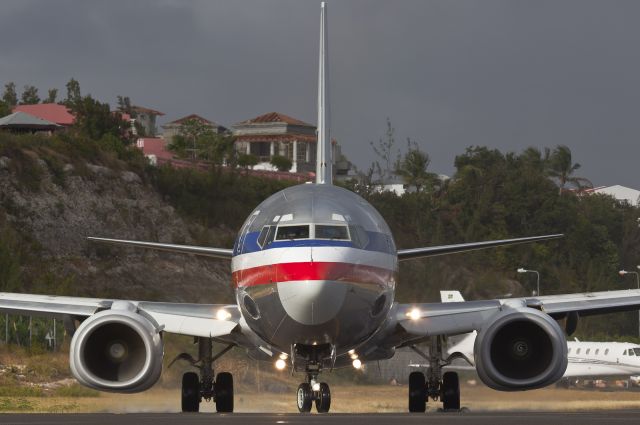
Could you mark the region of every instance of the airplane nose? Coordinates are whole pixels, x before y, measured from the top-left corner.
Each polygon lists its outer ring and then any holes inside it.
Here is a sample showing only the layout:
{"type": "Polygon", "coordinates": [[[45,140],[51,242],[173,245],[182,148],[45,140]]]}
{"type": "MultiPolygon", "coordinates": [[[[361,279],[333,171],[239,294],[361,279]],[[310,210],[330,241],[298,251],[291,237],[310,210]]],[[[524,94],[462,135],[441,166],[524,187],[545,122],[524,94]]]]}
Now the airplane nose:
{"type": "Polygon", "coordinates": [[[288,315],[294,320],[305,325],[317,325],[322,324],[334,318],[338,313],[342,307],[346,296],[347,286],[343,283],[332,281],[315,280],[313,281],[290,281],[277,283],[278,293],[282,306],[288,315]]]}

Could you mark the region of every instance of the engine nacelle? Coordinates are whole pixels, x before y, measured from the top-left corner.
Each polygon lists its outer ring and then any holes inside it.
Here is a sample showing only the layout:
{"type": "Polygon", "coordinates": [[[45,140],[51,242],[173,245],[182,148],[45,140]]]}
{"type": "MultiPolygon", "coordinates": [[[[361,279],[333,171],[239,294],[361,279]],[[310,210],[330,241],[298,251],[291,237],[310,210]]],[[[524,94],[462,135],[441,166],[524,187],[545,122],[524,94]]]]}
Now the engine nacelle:
{"type": "Polygon", "coordinates": [[[73,375],[82,384],[95,389],[103,391],[130,393],[143,391],[155,384],[161,375],[163,358],[163,344],[161,336],[157,328],[151,321],[137,313],[126,309],[111,309],[96,314],[86,319],[76,330],[70,345],[70,367],[73,375]]]}
{"type": "Polygon", "coordinates": [[[566,338],[558,323],[548,315],[532,308],[518,309],[506,308],[486,324],[477,335],[474,347],[474,353],[477,371],[480,378],[485,384],[494,389],[504,391],[528,390],[547,386],[559,380],[565,372],[568,364],[566,338]]]}

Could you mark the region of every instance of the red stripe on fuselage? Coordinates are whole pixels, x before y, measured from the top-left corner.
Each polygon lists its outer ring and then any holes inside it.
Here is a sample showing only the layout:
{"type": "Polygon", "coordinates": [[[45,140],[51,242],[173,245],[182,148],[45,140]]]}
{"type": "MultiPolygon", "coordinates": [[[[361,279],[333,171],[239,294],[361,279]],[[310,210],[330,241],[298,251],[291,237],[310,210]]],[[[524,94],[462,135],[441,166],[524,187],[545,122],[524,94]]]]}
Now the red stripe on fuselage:
{"type": "Polygon", "coordinates": [[[372,284],[384,286],[392,285],[395,279],[395,271],[386,268],[339,262],[298,262],[296,263],[281,263],[255,267],[237,271],[232,273],[233,282],[235,287],[246,287],[280,282],[314,280],[342,281],[351,283],[372,284]]]}

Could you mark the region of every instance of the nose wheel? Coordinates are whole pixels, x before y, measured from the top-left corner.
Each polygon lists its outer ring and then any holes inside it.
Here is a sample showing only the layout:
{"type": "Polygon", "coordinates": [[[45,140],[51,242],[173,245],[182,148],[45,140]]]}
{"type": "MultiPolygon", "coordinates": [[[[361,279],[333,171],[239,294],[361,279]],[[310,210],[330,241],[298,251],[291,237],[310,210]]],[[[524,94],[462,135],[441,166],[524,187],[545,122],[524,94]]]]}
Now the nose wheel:
{"type": "Polygon", "coordinates": [[[312,378],[310,383],[301,383],[298,387],[296,395],[297,395],[297,406],[300,413],[310,413],[314,401],[318,413],[328,413],[331,405],[331,395],[329,385],[326,383],[317,383],[312,378]]]}

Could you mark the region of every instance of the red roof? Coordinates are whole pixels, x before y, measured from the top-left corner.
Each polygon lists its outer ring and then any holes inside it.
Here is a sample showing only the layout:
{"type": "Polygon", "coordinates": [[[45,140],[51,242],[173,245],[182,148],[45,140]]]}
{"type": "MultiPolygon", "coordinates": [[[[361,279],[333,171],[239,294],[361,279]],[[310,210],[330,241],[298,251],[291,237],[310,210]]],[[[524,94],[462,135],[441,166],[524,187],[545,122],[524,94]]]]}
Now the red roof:
{"type": "Polygon", "coordinates": [[[218,125],[217,124],[202,117],[196,114],[191,114],[186,116],[170,122],[164,125],[178,124],[182,124],[190,120],[196,120],[202,122],[206,124],[214,125],[218,125]]]}
{"type": "Polygon", "coordinates": [[[317,141],[316,135],[300,134],[296,134],[288,133],[286,134],[271,134],[261,135],[257,134],[243,135],[236,136],[235,142],[269,142],[273,141],[278,142],[291,142],[295,141],[304,142],[311,142],[313,143],[317,141]]]}
{"type": "Polygon", "coordinates": [[[154,155],[158,158],[163,159],[172,159],[174,154],[166,149],[166,140],[159,138],[139,138],[137,141],[137,147],[141,149],[145,155],[154,155]]]}
{"type": "Polygon", "coordinates": [[[60,125],[69,126],[73,124],[75,120],[75,118],[67,107],[63,105],[52,103],[48,103],[46,104],[18,105],[13,108],[13,112],[23,112],[47,121],[53,122],[60,125]]]}
{"type": "Polygon", "coordinates": [[[241,122],[235,125],[249,124],[260,123],[266,123],[281,122],[294,125],[298,125],[311,127],[315,127],[315,126],[281,113],[275,112],[270,112],[248,120],[241,122]]]}

